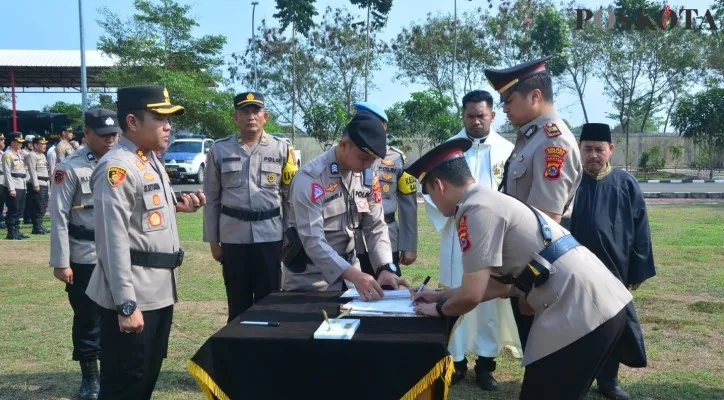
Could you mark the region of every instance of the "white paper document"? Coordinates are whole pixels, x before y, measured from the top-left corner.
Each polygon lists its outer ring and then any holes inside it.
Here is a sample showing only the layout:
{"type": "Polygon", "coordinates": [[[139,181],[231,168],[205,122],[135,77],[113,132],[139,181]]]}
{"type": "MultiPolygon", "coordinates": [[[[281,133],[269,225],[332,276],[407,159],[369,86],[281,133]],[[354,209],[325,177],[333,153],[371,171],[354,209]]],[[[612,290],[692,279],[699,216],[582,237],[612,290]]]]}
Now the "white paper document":
{"type": "MultiPolygon", "coordinates": [[[[384,290],[383,300],[386,299],[394,299],[405,298],[409,300],[411,297],[409,289],[400,289],[398,290],[384,290]]],[[[345,298],[359,299],[360,298],[359,294],[356,289],[352,288],[344,292],[340,297],[345,298]]]]}
{"type": "Polygon", "coordinates": [[[341,305],[341,309],[352,309],[352,312],[367,312],[387,314],[400,314],[415,315],[414,308],[409,297],[405,298],[384,298],[379,300],[371,301],[353,300],[345,304],[341,305]]]}

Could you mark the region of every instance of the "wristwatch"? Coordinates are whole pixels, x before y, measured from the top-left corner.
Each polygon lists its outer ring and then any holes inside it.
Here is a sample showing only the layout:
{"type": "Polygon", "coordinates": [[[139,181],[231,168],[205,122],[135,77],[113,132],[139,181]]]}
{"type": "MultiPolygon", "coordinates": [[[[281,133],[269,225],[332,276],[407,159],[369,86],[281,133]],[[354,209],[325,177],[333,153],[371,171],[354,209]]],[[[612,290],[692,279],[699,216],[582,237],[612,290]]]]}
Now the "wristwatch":
{"type": "Polygon", "coordinates": [[[393,263],[383,264],[378,270],[377,272],[377,276],[378,278],[382,271],[386,270],[394,274],[399,277],[401,274],[400,268],[393,263]]]}
{"type": "Polygon", "coordinates": [[[436,304],[436,309],[440,317],[444,317],[446,316],[443,311],[443,306],[447,299],[440,299],[436,304]]]}
{"type": "Polygon", "coordinates": [[[137,305],[135,301],[127,301],[117,306],[117,310],[118,314],[126,317],[130,316],[135,312],[137,305]]]}

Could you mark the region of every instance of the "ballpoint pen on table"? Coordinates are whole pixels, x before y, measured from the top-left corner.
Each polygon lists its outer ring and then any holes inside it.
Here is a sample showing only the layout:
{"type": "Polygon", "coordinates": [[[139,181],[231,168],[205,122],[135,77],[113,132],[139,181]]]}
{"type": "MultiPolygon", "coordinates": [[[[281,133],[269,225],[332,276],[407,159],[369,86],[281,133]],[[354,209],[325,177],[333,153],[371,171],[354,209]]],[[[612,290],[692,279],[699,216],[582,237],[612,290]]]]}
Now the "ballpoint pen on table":
{"type": "Polygon", "coordinates": [[[275,322],[271,321],[270,322],[264,321],[240,321],[240,324],[244,325],[248,325],[265,326],[277,327],[280,325],[279,322],[275,322]]]}

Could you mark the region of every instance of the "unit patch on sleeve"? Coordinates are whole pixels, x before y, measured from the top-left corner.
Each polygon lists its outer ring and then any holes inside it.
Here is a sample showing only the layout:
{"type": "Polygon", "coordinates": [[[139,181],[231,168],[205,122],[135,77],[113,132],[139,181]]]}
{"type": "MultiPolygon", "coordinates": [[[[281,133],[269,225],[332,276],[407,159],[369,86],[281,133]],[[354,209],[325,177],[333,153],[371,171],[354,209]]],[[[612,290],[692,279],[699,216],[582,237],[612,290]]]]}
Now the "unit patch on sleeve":
{"type": "Polygon", "coordinates": [[[546,166],[544,171],[544,175],[545,179],[550,180],[556,180],[560,178],[561,170],[567,151],[561,147],[555,146],[549,146],[544,149],[546,166]]]}
{"type": "Polygon", "coordinates": [[[555,137],[561,135],[561,132],[555,123],[551,122],[548,123],[544,125],[544,130],[549,138],[555,137]]]}
{"type": "Polygon", "coordinates": [[[323,197],[325,192],[324,188],[318,183],[314,182],[311,186],[311,199],[312,203],[315,203],[323,197]]]}
{"type": "Polygon", "coordinates": [[[470,249],[471,245],[467,226],[466,215],[463,215],[458,223],[457,229],[460,246],[462,253],[466,252],[470,249]]]}
{"type": "Polygon", "coordinates": [[[111,187],[117,187],[126,179],[127,175],[127,170],[124,168],[116,166],[110,166],[107,172],[107,179],[111,187]]]}
{"type": "Polygon", "coordinates": [[[60,184],[64,181],[66,174],[66,173],[64,170],[56,169],[54,176],[54,182],[56,185],[60,184]]]}

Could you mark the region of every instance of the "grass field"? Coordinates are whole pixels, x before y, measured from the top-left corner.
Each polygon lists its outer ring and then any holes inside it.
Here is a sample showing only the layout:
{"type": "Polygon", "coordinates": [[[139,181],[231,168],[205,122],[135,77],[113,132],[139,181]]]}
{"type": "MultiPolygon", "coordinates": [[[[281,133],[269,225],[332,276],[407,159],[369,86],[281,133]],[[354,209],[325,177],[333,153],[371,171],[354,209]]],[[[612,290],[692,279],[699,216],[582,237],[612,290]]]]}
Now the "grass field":
{"type": "MultiPolygon", "coordinates": [[[[636,371],[622,366],[621,375],[623,385],[635,399],[705,400],[724,398],[724,229],[724,204],[649,205],[658,275],[635,292],[635,299],[646,337],[650,366],[636,371]]],[[[80,381],[78,366],[71,359],[70,327],[72,314],[62,284],[54,280],[48,265],[49,242],[47,236],[34,236],[28,241],[0,241],[0,399],[59,399],[74,398],[80,381]]],[[[154,399],[202,399],[201,394],[194,380],[186,371],[186,362],[207,338],[224,324],[226,317],[225,295],[220,268],[210,257],[207,245],[201,242],[201,214],[179,216],[180,237],[187,256],[180,272],[180,303],[176,308],[168,358],[164,365],[154,399]]],[[[516,399],[523,371],[518,362],[507,354],[500,358],[497,376],[502,390],[491,394],[476,389],[471,371],[467,380],[453,387],[450,393],[450,399],[516,399]]],[[[406,268],[405,275],[416,285],[426,275],[437,276],[438,237],[420,209],[420,252],[415,266],[406,268]]],[[[592,392],[588,399],[602,398],[592,392]]]]}

